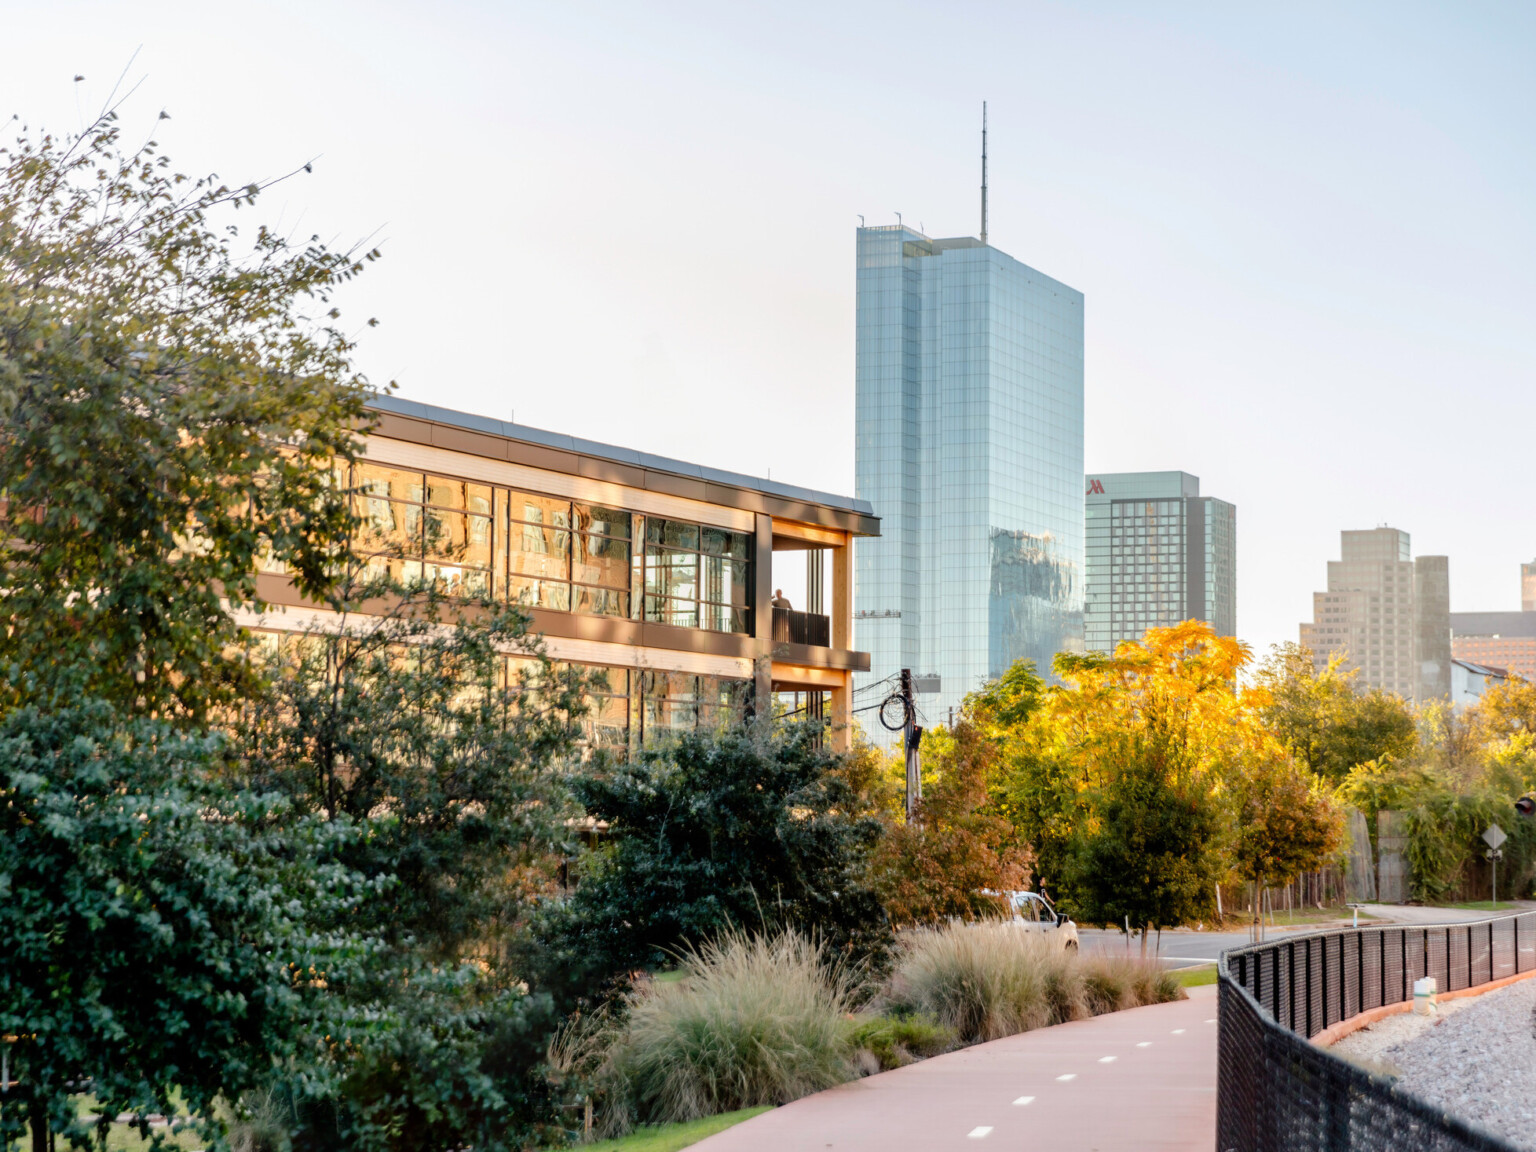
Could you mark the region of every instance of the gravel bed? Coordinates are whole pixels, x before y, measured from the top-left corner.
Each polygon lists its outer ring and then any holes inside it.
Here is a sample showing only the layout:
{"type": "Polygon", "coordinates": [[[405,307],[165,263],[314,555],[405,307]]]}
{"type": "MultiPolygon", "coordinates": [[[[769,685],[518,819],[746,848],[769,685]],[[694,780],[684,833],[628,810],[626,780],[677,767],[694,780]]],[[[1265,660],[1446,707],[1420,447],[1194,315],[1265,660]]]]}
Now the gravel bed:
{"type": "Polygon", "coordinates": [[[1536,979],[1529,979],[1483,995],[1444,1002],[1437,1017],[1420,1017],[1411,1012],[1390,1016],[1339,1041],[1330,1048],[1334,1053],[1379,1074],[1396,1077],[1399,1085],[1417,1096],[1524,1147],[1536,1149],[1536,979]]]}

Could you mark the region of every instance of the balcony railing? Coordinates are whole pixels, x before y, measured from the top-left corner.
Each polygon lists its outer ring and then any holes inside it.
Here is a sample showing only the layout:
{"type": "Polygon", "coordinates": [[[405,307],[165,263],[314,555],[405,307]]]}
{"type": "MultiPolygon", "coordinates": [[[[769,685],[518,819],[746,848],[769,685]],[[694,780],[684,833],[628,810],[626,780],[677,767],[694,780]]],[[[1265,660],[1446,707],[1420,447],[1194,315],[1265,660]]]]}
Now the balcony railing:
{"type": "Polygon", "coordinates": [[[772,639],[777,643],[790,643],[830,648],[830,618],[825,615],[774,607],[772,639]]]}

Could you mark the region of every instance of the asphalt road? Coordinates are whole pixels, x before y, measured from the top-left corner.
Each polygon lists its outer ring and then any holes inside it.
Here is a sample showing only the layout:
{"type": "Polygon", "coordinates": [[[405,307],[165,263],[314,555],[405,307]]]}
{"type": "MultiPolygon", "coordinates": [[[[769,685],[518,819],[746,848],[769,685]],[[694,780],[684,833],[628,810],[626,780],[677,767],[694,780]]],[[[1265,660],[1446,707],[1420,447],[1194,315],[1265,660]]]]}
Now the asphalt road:
{"type": "MultiPolygon", "coordinates": [[[[1158,956],[1172,968],[1204,962],[1215,962],[1223,950],[1249,944],[1248,932],[1163,932],[1158,956]]],[[[1139,955],[1140,938],[1128,939],[1124,932],[1079,928],[1080,946],[1085,953],[1130,951],[1131,955],[1139,955]]],[[[1149,939],[1149,954],[1158,947],[1158,937],[1154,933],[1149,939]]],[[[1273,938],[1281,933],[1270,931],[1266,937],[1273,938]]]]}
{"type": "MultiPolygon", "coordinates": [[[[1497,912],[1482,912],[1453,908],[1388,905],[1364,905],[1360,911],[1373,919],[1360,921],[1362,925],[1393,923],[1420,925],[1475,922],[1509,914],[1536,910],[1536,902],[1513,902],[1509,909],[1497,912]]],[[[1217,960],[1223,950],[1243,946],[1251,941],[1247,932],[1198,932],[1185,930],[1162,933],[1159,956],[1170,968],[1217,960]]],[[[1080,945],[1085,953],[1130,950],[1133,955],[1139,954],[1140,940],[1134,937],[1128,941],[1125,933],[1111,930],[1079,928],[1080,945]]],[[[1297,928],[1265,928],[1265,940],[1331,928],[1334,924],[1318,924],[1297,928]]],[[[1149,940],[1149,949],[1159,946],[1155,933],[1149,940]]]]}

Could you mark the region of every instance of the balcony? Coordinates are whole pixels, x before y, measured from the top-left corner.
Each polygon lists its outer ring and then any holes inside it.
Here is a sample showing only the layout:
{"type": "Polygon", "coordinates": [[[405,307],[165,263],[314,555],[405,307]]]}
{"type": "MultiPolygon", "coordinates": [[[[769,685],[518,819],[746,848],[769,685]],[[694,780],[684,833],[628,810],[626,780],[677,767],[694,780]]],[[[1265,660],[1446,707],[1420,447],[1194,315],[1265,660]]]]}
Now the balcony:
{"type": "Polygon", "coordinates": [[[772,611],[772,640],[776,643],[789,643],[827,648],[831,643],[830,616],[820,614],[774,607],[772,611]]]}

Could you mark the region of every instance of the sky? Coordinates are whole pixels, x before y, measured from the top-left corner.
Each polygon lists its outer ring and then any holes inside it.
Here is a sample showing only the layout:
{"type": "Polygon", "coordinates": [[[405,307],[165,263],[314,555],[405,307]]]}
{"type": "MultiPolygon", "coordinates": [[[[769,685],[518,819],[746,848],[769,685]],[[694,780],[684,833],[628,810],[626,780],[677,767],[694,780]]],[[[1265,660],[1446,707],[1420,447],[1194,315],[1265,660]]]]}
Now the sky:
{"type": "Polygon", "coordinates": [[[1091,472],[1184,469],[1238,509],[1238,633],[1258,649],[1295,638],[1344,529],[1389,524],[1411,532],[1415,554],[1449,555],[1454,611],[1519,608],[1519,563],[1536,557],[1531,448],[1536,421],[1536,227],[1533,223],[1536,8],[1523,4],[937,3],[432,3],[249,0],[241,5],[0,1],[7,60],[0,72],[0,114],[62,133],[79,129],[127,71],[126,126],[155,137],[180,170],[242,182],[277,176],[312,160],[314,169],[268,191],[260,216],[296,235],[380,245],[385,257],[341,297],[345,320],[358,325],[361,369],[402,396],[834,492],[853,493],[854,228],[903,218],[937,237],[978,231],[980,103],[990,106],[990,242],[1086,294],[1086,463],[1091,472]]]}

